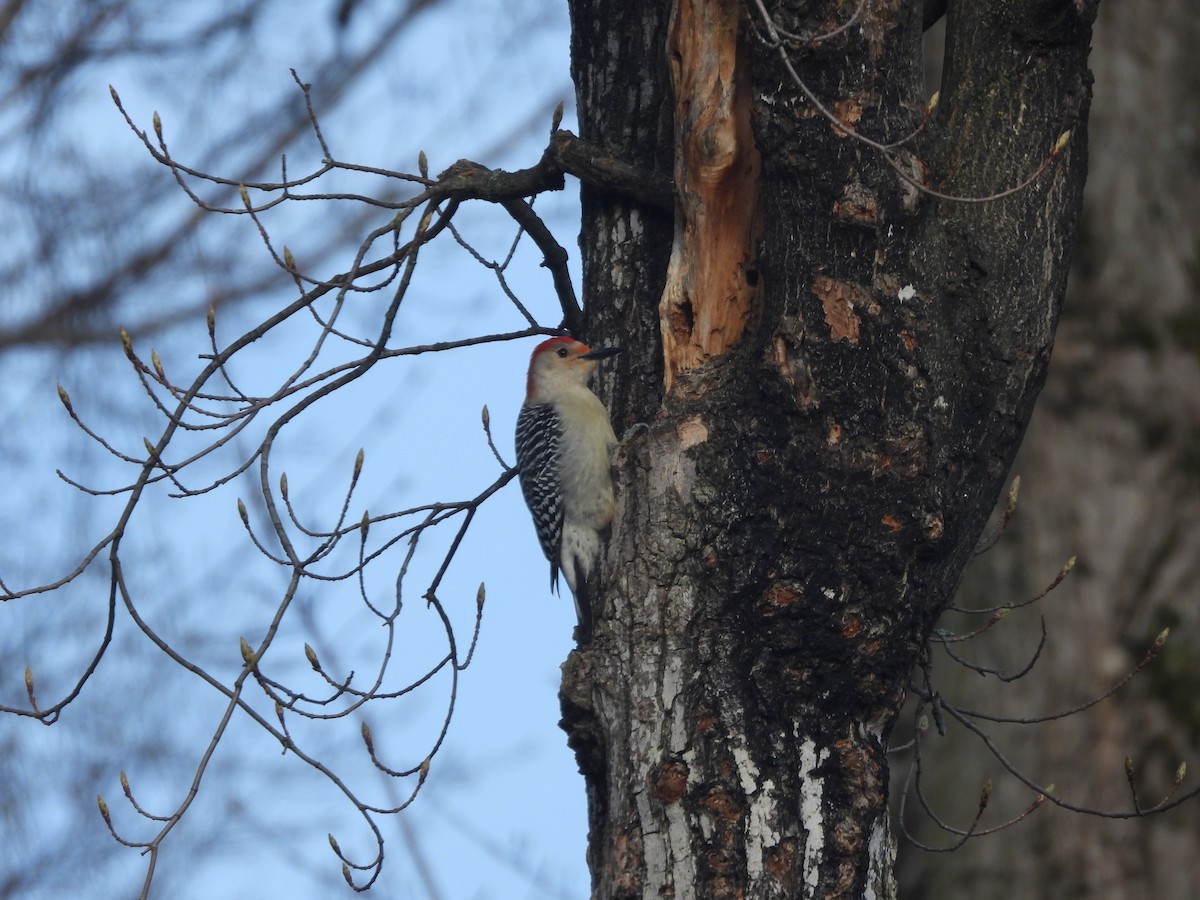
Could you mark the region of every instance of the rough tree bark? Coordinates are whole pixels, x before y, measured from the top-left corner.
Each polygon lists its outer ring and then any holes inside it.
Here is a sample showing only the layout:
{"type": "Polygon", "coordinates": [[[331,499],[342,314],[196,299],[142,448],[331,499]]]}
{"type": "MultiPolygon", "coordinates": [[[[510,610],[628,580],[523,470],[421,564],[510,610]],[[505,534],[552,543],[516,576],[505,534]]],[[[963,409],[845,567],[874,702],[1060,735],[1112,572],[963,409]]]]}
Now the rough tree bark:
{"type": "MultiPolygon", "coordinates": [[[[804,99],[774,51],[750,33],[757,6],[737,0],[678,0],[677,4],[573,0],[573,63],[583,137],[676,182],[676,217],[585,188],[582,242],[589,339],[623,344],[627,352],[602,383],[619,432],[636,421],[650,424],[619,459],[619,501],[592,642],[571,655],[563,671],[564,724],[588,785],[590,816],[589,856],[595,897],[892,897],[894,845],[888,825],[886,740],[928,632],[953,592],[1012,461],[1044,376],[1073,244],[1084,177],[1089,81],[1086,62],[1095,2],[951,4],[941,106],[919,140],[894,152],[899,167],[951,194],[986,195],[1024,180],[1065,129],[1074,135],[1055,166],[1027,189],[989,204],[957,204],[923,196],[899,179],[880,153],[845,135],[804,99]]],[[[788,48],[797,73],[840,121],[883,143],[908,135],[922,121],[921,61],[922,3],[865,3],[854,26],[834,37],[788,48]]],[[[787,2],[770,5],[778,25],[791,34],[821,35],[845,21],[854,4],[787,2]]]]}

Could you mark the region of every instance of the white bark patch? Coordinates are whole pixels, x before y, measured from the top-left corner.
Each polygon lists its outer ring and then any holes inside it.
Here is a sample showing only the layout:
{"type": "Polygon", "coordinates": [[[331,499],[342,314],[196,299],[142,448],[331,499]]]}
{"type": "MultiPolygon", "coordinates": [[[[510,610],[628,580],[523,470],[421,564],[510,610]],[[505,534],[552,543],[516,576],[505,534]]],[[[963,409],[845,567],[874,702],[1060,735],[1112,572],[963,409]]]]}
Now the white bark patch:
{"type": "Polygon", "coordinates": [[[916,296],[916,288],[910,284],[902,287],[898,292],[897,296],[900,302],[906,302],[912,299],[916,296]]]}
{"type": "Polygon", "coordinates": [[[886,812],[878,817],[872,829],[868,845],[869,865],[867,881],[864,893],[864,900],[883,900],[896,897],[897,889],[894,878],[895,844],[891,836],[888,817],[886,812]]]}
{"type": "MultiPolygon", "coordinates": [[[[674,897],[684,898],[695,896],[696,867],[689,826],[681,803],[673,803],[668,806],[666,812],[668,827],[668,842],[671,848],[673,884],[675,891],[674,897]]],[[[648,884],[644,895],[647,900],[660,900],[661,895],[657,889],[651,891],[648,884]]]]}
{"type": "MultiPolygon", "coordinates": [[[[635,783],[649,786],[655,769],[665,756],[680,754],[689,767],[689,783],[693,780],[695,753],[687,750],[688,734],[684,696],[686,681],[681,654],[668,649],[663,654],[645,653],[635,655],[626,661],[634,673],[633,684],[645,686],[645,693],[638,693],[632,699],[633,707],[656,710],[656,714],[642,717],[644,726],[633,731],[631,746],[635,783]]],[[[643,900],[660,900],[664,896],[687,897],[696,896],[697,869],[687,811],[681,802],[656,799],[653,790],[643,787],[637,791],[635,800],[641,831],[646,876],[643,892],[643,900]]],[[[638,607],[648,620],[658,614],[658,596],[649,596],[638,607]]],[[[681,587],[681,595],[670,598],[669,605],[687,606],[692,602],[681,587]]]]}
{"type": "Polygon", "coordinates": [[[680,753],[685,749],[687,738],[687,730],[682,699],[683,679],[683,662],[680,654],[669,654],[662,677],[662,698],[663,708],[668,714],[668,748],[673,753],[680,753]]]}
{"type": "MultiPolygon", "coordinates": [[[[895,841],[891,832],[889,815],[886,808],[873,824],[868,842],[868,874],[863,896],[865,900],[890,900],[897,897],[897,887],[894,875],[896,852],[895,841]]],[[[882,746],[882,736],[888,716],[881,716],[877,720],[861,723],[858,729],[859,738],[863,740],[873,740],[882,746]]]]}
{"type": "Polygon", "coordinates": [[[778,845],[781,834],[774,828],[776,805],[774,796],[775,784],[769,778],[752,797],[749,810],[746,852],[748,873],[752,881],[759,879],[764,873],[764,859],[765,851],[778,845]]]}
{"type": "MultiPolygon", "coordinates": [[[[637,792],[636,802],[639,818],[642,823],[643,856],[646,870],[646,876],[644,894],[646,898],[658,896],[660,889],[668,885],[667,876],[669,853],[666,837],[661,831],[652,831],[644,826],[655,821],[655,814],[651,806],[649,792],[643,788],[637,792]]],[[[641,780],[645,783],[645,772],[641,772],[641,780]]]]}
{"type": "Polygon", "coordinates": [[[810,774],[829,757],[829,748],[822,748],[818,754],[814,740],[807,737],[800,746],[801,763],[800,767],[801,787],[801,822],[806,835],[802,871],[807,896],[814,897],[819,881],[819,864],[822,858],[825,841],[825,822],[822,808],[823,794],[823,779],[810,774]]]}
{"type": "Polygon", "coordinates": [[[644,231],[643,223],[640,214],[636,208],[631,208],[628,213],[628,218],[631,240],[636,243],[642,238],[644,231]]]}
{"type": "Polygon", "coordinates": [[[765,870],[765,852],[779,843],[781,835],[775,826],[776,816],[775,784],[769,778],[758,785],[759,770],[744,747],[737,747],[732,751],[742,789],[749,801],[746,838],[747,870],[752,882],[762,877],[765,870]]]}
{"type": "Polygon", "coordinates": [[[743,791],[746,796],[752,796],[756,789],[759,771],[751,759],[748,751],[743,747],[734,747],[733,754],[743,791]]]}
{"type": "Polygon", "coordinates": [[[696,478],[696,463],[677,445],[663,448],[665,452],[655,461],[654,469],[651,474],[651,500],[656,491],[660,494],[670,490],[678,497],[680,502],[689,505],[692,501],[692,492],[696,478]]]}

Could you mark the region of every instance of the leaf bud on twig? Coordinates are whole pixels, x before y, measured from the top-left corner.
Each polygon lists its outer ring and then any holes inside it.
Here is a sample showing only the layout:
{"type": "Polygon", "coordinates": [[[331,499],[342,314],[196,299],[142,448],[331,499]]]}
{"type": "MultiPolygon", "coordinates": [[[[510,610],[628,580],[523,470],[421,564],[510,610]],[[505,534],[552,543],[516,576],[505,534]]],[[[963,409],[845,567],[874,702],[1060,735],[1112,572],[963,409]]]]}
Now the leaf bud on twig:
{"type": "Polygon", "coordinates": [[[239,637],[240,647],[240,651],[243,659],[247,666],[254,668],[256,660],[254,652],[244,637],[239,637]]]}
{"type": "MultiPolygon", "coordinates": [[[[24,675],[24,677],[29,703],[32,710],[40,714],[34,691],[33,676],[31,666],[27,664],[24,675]]],[[[50,720],[46,720],[48,724],[50,720]]]]}
{"type": "Polygon", "coordinates": [[[1021,480],[1019,474],[1013,478],[1008,495],[1006,503],[1005,513],[1010,516],[1014,513],[1017,507],[1021,480]]]}

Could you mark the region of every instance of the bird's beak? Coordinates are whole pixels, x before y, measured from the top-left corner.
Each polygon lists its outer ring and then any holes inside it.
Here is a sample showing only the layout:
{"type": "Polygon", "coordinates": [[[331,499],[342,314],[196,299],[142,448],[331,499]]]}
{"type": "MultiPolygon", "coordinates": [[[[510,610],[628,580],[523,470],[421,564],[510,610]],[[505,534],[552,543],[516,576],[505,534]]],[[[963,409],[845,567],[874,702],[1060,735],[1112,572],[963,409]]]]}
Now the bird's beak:
{"type": "Polygon", "coordinates": [[[600,348],[591,350],[587,353],[580,356],[579,359],[590,360],[600,360],[614,355],[622,351],[620,347],[608,347],[606,348],[600,348]]]}

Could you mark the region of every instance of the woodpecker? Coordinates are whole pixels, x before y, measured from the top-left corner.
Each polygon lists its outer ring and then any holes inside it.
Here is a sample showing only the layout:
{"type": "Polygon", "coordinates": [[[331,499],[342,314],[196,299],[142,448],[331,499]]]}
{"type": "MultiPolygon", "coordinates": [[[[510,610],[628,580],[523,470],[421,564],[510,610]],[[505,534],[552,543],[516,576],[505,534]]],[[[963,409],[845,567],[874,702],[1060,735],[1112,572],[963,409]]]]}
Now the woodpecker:
{"type": "Polygon", "coordinates": [[[516,425],[516,455],[523,494],[530,510],[542,549],[550,562],[551,589],[557,590],[560,570],[571,589],[583,638],[590,636],[592,618],[587,585],[597,567],[603,543],[614,514],[614,491],[609,462],[617,441],[605,407],[587,384],[599,361],[618,352],[619,348],[593,349],[569,337],[553,337],[541,343],[532,353],[528,374],[526,397],[516,425]]]}

